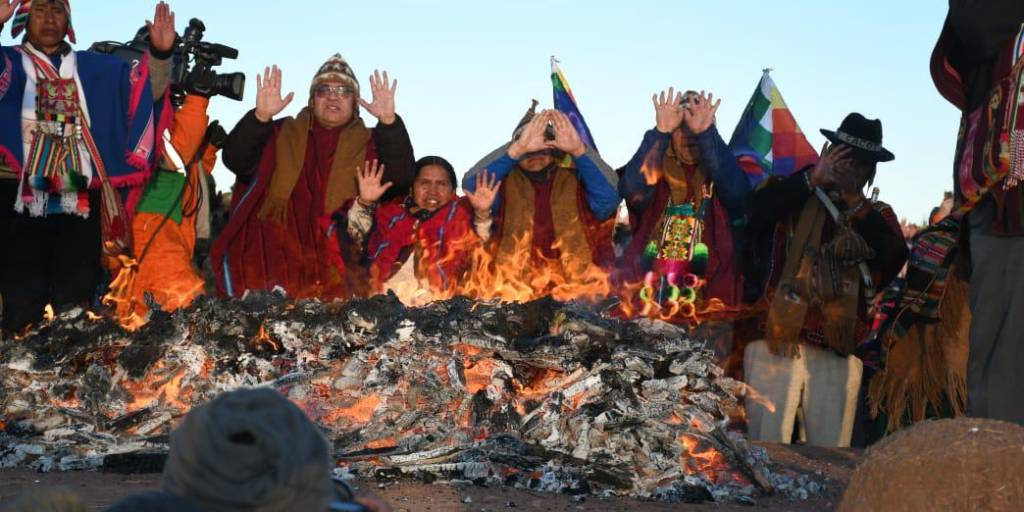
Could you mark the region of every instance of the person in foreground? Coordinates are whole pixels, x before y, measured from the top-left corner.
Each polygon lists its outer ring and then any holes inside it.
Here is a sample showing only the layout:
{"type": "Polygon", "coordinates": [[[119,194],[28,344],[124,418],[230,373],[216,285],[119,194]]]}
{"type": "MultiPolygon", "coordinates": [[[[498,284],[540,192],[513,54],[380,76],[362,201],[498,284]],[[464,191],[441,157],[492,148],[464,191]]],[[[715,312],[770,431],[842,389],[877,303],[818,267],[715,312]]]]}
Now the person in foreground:
{"type": "Polygon", "coordinates": [[[328,442],[303,411],[277,391],[262,388],[239,390],[222,394],[210,402],[192,409],[171,436],[169,455],[163,471],[159,492],[130,497],[109,507],[108,512],[167,510],[206,512],[276,512],[345,510],[338,505],[345,501],[360,503],[369,512],[389,512],[391,507],[376,497],[352,497],[348,488],[333,481],[330,474],[332,466],[328,442]]]}

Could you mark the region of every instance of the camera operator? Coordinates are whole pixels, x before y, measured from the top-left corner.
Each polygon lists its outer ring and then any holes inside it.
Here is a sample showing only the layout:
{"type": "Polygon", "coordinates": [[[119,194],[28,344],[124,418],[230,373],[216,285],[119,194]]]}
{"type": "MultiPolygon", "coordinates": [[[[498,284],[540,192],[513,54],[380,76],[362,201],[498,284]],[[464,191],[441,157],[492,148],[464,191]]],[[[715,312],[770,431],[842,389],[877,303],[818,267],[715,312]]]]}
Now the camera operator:
{"type": "Polygon", "coordinates": [[[198,239],[202,235],[208,239],[210,186],[209,177],[216,162],[218,149],[226,135],[218,123],[210,124],[207,112],[209,98],[193,89],[185,96],[183,105],[174,114],[173,127],[162,136],[163,156],[138,205],[132,222],[135,268],[127,270],[136,272],[127,294],[131,299],[117,302],[119,315],[123,318],[133,313],[142,318],[150,306],[147,296],[164,311],[169,312],[187,306],[204,291],[205,282],[193,262],[198,239]]]}
{"type": "Polygon", "coordinates": [[[0,0],[0,26],[13,18],[11,36],[27,33],[19,45],[0,47],[0,198],[8,203],[1,205],[0,230],[10,245],[3,255],[3,276],[0,285],[4,300],[3,328],[11,333],[41,319],[44,307],[51,303],[57,310],[90,303],[101,275],[101,249],[117,250],[127,246],[125,216],[118,192],[140,185],[152,167],[155,156],[153,86],[164,89],[169,72],[168,55],[174,40],[173,15],[165,2],[158,4],[153,22],[147,23],[153,44],[151,65],[136,70],[120,59],[91,52],[71,50],[75,40],[69,0],[0,0]]]}

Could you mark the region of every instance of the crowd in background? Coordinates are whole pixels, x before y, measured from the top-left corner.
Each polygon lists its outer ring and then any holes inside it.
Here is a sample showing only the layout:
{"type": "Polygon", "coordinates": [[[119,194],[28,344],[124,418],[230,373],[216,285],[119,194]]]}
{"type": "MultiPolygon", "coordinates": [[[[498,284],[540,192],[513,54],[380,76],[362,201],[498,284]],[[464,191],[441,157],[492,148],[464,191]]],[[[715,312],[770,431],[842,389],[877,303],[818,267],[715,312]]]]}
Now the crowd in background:
{"type": "MultiPolygon", "coordinates": [[[[571,111],[529,109],[509,137],[462,175],[442,156],[415,157],[410,135],[396,109],[397,81],[377,70],[364,85],[340,53],[329,58],[311,79],[303,107],[295,117],[279,117],[296,96],[281,90],[282,70],[272,65],[256,76],[256,104],[225,136],[206,114],[213,94],[199,83],[173,84],[169,73],[176,37],[173,12],[161,1],[148,28],[149,51],[138,69],[113,56],[75,50],[69,0],[0,0],[0,19],[22,43],[0,47],[0,174],[0,228],[10,242],[0,276],[5,336],[15,336],[42,319],[44,308],[105,307],[124,322],[143,322],[151,310],[184,308],[202,293],[238,298],[252,291],[278,291],[292,298],[345,299],[391,292],[413,304],[460,295],[515,299],[619,297],[621,317],[648,316],[690,326],[733,325],[728,365],[761,399],[746,402],[747,428],[752,439],[842,447],[865,444],[922,419],[964,414],[1024,422],[1020,396],[1019,291],[1024,169],[1024,132],[1021,36],[1024,10],[1019,2],[953,2],[933,58],[932,73],[940,92],[964,113],[957,153],[955,188],[921,227],[901,222],[891,206],[865,193],[895,155],[884,147],[881,121],[853,112],[822,133],[828,140],[815,163],[754,187],[714,124],[720,101],[705,92],[665,90],[652,97],[654,127],[640,135],[636,154],[619,168],[604,161],[571,111]],[[227,202],[219,204],[209,177],[217,158],[236,178],[227,202]],[[171,103],[172,90],[184,94],[183,102],[171,103]]],[[[286,510],[285,502],[323,510],[332,499],[353,499],[328,479],[328,450],[322,438],[295,407],[273,392],[239,391],[193,410],[175,432],[161,494],[136,497],[112,510],[188,510],[286,510]],[[215,479],[218,464],[255,468],[266,445],[301,455],[271,483],[277,490],[231,488],[232,499],[259,495],[278,504],[226,503],[223,495],[233,483],[215,479]],[[239,427],[256,421],[264,430],[239,427]]]]}

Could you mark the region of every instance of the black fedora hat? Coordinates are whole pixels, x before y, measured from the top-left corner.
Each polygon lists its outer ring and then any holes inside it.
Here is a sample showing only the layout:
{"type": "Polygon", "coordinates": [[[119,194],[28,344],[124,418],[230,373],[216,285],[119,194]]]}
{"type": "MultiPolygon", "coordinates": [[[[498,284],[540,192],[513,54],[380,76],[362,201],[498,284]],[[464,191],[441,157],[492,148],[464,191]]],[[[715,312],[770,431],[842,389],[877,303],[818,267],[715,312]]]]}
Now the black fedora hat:
{"type": "Polygon", "coordinates": [[[876,119],[870,120],[858,113],[850,113],[842,122],[838,130],[834,131],[823,129],[819,131],[833,144],[842,143],[854,148],[854,152],[860,156],[880,162],[888,162],[895,158],[893,154],[882,146],[882,122],[876,119]]]}

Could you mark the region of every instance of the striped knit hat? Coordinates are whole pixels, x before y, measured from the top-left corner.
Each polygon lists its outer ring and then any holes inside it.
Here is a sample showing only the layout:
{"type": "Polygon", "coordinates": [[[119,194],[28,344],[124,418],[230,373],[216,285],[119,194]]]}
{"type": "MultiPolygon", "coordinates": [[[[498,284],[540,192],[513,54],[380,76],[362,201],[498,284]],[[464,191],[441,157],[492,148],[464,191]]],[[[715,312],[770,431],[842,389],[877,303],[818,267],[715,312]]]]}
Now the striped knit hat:
{"type": "Polygon", "coordinates": [[[340,53],[336,53],[325,62],[319,69],[313,79],[310,87],[311,95],[313,90],[322,83],[331,81],[338,82],[345,82],[354,88],[357,97],[359,93],[359,83],[352,69],[340,53]]]}
{"type": "MultiPolygon", "coordinates": [[[[26,29],[33,1],[34,0],[23,0],[15,15],[12,27],[12,37],[16,38],[26,29]]],[[[76,43],[75,35],[71,21],[71,13],[70,0],[48,0],[51,1],[56,1],[63,5],[68,17],[67,37],[71,44],[76,43]]]]}

